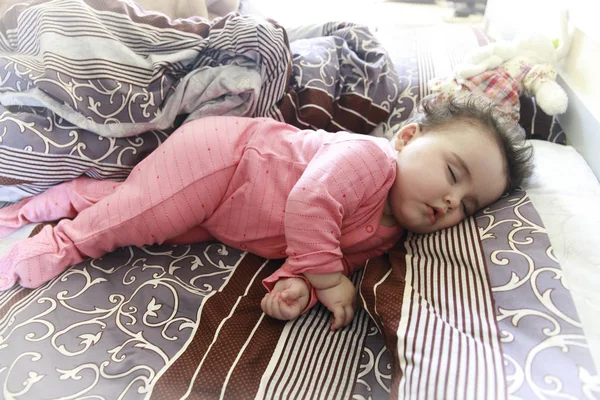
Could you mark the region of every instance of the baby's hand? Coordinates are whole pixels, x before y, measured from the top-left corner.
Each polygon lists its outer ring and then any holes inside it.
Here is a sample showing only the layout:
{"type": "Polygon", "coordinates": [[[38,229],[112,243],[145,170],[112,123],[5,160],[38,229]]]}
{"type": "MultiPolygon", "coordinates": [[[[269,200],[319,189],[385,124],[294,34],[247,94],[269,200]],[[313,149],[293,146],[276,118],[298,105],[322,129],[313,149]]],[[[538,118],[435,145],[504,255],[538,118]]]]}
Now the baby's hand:
{"type": "Polygon", "coordinates": [[[355,301],[355,288],[351,281],[345,276],[340,274],[341,278],[337,285],[324,289],[316,289],[316,295],[319,300],[329,311],[333,313],[333,320],[331,325],[331,329],[334,330],[348,325],[353,319],[355,311],[354,305],[355,301]]]}
{"type": "Polygon", "coordinates": [[[290,320],[296,318],[304,311],[308,304],[310,295],[307,283],[302,278],[285,278],[276,282],[272,291],[264,296],[261,302],[261,307],[264,313],[274,318],[281,320],[290,320]]]}

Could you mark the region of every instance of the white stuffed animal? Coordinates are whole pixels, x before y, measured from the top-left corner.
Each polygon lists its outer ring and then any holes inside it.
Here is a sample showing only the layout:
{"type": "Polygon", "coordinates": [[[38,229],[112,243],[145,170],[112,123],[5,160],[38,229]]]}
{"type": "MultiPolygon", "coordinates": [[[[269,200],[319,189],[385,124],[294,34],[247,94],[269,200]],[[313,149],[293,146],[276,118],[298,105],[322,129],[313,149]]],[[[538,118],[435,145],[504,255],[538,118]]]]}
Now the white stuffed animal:
{"type": "Polygon", "coordinates": [[[559,45],[547,37],[540,35],[534,35],[526,37],[519,37],[512,41],[500,41],[477,49],[468,55],[462,64],[458,65],[452,77],[433,79],[429,84],[432,91],[445,96],[458,95],[463,91],[483,93],[515,120],[519,120],[519,97],[523,92],[529,96],[534,96],[541,109],[549,115],[564,113],[567,109],[568,99],[566,93],[555,81],[557,73],[554,67],[566,54],[570,44],[568,32],[568,16],[565,12],[562,17],[562,31],[559,45]]]}

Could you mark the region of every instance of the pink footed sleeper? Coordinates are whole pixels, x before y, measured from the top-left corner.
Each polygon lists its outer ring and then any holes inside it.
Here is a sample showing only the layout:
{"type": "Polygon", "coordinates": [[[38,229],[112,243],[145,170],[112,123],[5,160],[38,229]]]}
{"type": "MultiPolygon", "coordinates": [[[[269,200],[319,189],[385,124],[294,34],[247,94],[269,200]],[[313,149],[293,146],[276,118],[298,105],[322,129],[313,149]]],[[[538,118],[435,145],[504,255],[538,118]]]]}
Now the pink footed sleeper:
{"type": "MultiPolygon", "coordinates": [[[[362,266],[367,259],[381,254],[402,236],[402,228],[380,226],[380,220],[388,191],[394,181],[396,164],[394,153],[387,140],[363,135],[304,130],[266,118],[211,117],[193,121],[179,128],[161,146],[135,167],[125,182],[99,181],[84,177],[54,187],[41,194],[0,210],[0,234],[6,235],[26,223],[63,219],[55,226],[46,226],[36,236],[17,243],[0,260],[0,290],[6,290],[17,282],[26,287],[37,287],[88,257],[99,257],[120,247],[130,245],[140,246],[165,243],[182,244],[216,239],[228,245],[268,258],[287,258],[286,264],[263,282],[270,289],[280,277],[297,277],[304,272],[323,273],[342,271],[347,275],[362,266]]],[[[310,305],[317,302],[313,294],[310,305]]]]}

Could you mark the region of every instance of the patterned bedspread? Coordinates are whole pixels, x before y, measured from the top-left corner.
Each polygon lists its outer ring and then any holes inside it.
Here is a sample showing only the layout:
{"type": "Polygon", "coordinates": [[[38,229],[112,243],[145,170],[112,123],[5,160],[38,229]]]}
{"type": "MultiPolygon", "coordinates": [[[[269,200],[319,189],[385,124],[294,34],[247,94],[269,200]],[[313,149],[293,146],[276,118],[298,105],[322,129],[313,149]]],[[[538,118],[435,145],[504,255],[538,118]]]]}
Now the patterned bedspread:
{"type": "Polygon", "coordinates": [[[319,305],[296,320],[286,323],[268,318],[259,309],[264,290],[260,282],[280,265],[279,261],[267,260],[216,243],[121,249],[100,259],[83,262],[35,291],[18,288],[0,294],[0,382],[3,399],[101,398],[286,399],[441,398],[445,399],[558,398],[594,399],[600,392],[597,375],[569,293],[562,283],[560,268],[553,259],[548,239],[533,206],[523,191],[515,193],[454,228],[433,235],[411,236],[388,257],[373,259],[353,279],[359,289],[361,309],[350,326],[333,333],[329,328],[330,314],[319,305]]]}

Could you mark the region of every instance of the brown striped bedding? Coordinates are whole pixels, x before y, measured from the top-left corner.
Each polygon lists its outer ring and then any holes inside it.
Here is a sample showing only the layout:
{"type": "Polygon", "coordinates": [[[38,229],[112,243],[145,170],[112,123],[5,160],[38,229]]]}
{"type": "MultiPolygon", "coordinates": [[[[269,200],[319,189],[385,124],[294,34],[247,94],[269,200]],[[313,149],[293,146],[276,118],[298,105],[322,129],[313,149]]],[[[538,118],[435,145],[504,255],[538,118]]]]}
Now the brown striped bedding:
{"type": "Polygon", "coordinates": [[[539,217],[525,192],[518,190],[456,227],[430,235],[412,235],[385,260],[368,264],[360,287],[363,304],[382,331],[386,343],[392,354],[395,373],[391,385],[391,398],[487,399],[510,398],[532,399],[547,398],[593,398],[600,393],[593,377],[597,375],[571,296],[561,280],[562,273],[552,254],[552,248],[539,217]]]}

